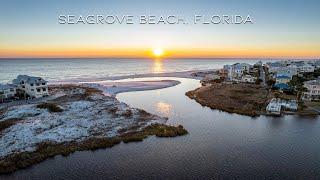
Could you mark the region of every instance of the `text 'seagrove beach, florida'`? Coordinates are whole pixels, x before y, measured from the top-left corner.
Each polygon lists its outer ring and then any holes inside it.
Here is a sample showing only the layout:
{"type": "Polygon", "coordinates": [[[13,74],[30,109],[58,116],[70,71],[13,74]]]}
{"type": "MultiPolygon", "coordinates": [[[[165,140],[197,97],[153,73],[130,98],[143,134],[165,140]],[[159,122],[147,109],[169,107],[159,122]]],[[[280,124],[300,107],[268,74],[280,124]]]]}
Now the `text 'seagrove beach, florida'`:
{"type": "Polygon", "coordinates": [[[234,1],[203,0],[195,1],[170,0],[77,1],[3,0],[0,5],[0,179],[246,179],[320,179],[320,0],[271,0],[267,1],[251,0],[234,1]]]}

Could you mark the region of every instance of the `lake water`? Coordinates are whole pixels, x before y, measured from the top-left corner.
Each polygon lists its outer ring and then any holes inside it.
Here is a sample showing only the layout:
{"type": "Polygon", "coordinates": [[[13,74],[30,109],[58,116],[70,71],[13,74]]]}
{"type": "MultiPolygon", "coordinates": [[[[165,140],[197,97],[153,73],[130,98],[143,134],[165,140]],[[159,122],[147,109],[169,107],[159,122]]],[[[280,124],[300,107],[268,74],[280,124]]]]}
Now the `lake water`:
{"type": "Polygon", "coordinates": [[[157,60],[159,61],[148,59],[0,59],[0,83],[7,83],[12,81],[17,75],[22,74],[37,76],[40,76],[49,81],[83,80],[88,79],[93,80],[99,78],[107,79],[111,77],[144,74],[165,73],[170,72],[183,71],[222,68],[224,64],[232,64],[241,61],[247,62],[252,64],[258,61],[258,59],[241,59],[243,60],[235,59],[171,59],[157,60]]]}
{"type": "Polygon", "coordinates": [[[183,83],[173,87],[157,90],[123,93],[118,95],[117,98],[133,107],[144,109],[149,112],[169,117],[168,124],[181,124],[190,132],[186,136],[171,138],[163,138],[149,137],[142,142],[117,145],[113,148],[94,151],[77,152],[67,157],[57,156],[41,163],[7,176],[0,176],[0,178],[19,179],[105,179],[240,179],[320,179],[320,123],[319,118],[303,118],[295,116],[288,116],[277,118],[263,116],[255,118],[218,111],[203,107],[184,95],[186,91],[194,89],[200,86],[199,81],[190,79],[170,78],[178,80],[183,83]]]}

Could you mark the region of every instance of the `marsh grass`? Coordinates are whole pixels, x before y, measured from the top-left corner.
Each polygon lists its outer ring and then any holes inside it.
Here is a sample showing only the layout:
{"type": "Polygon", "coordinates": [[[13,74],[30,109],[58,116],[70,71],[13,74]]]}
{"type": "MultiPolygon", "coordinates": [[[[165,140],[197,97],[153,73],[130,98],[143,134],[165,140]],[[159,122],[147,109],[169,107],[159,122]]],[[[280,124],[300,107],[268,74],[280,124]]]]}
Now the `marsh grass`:
{"type": "Polygon", "coordinates": [[[38,103],[37,108],[44,109],[48,109],[49,112],[61,112],[64,110],[57,105],[58,104],[52,103],[41,103],[43,104],[39,104],[38,103]]]}
{"type": "Polygon", "coordinates": [[[110,148],[117,144],[122,142],[126,143],[142,141],[150,135],[154,135],[158,137],[172,137],[181,136],[189,133],[180,125],[176,127],[167,125],[159,124],[154,124],[147,127],[140,131],[136,132],[131,132],[125,133],[117,137],[109,138],[103,138],[93,137],[88,139],[81,142],[72,141],[72,142],[63,143],[43,142],[38,144],[36,150],[32,152],[23,152],[10,155],[4,158],[0,159],[0,174],[11,173],[19,169],[25,168],[41,162],[49,158],[51,158],[57,155],[67,156],[72,153],[76,151],[95,150],[105,148],[110,148]]]}

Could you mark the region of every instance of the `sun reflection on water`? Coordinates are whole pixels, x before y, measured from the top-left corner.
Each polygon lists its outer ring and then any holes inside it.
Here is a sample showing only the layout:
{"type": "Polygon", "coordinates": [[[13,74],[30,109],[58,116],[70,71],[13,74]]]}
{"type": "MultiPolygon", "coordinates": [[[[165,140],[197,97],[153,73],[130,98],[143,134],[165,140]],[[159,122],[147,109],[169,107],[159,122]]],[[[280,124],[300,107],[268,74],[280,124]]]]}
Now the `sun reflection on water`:
{"type": "Polygon", "coordinates": [[[172,110],[172,105],[167,103],[162,102],[158,102],[156,105],[156,110],[162,114],[163,115],[167,117],[169,117],[170,114],[172,110]]]}
{"type": "Polygon", "coordinates": [[[158,59],[154,60],[154,61],[152,69],[152,72],[155,73],[163,73],[163,64],[161,60],[158,59]]]}

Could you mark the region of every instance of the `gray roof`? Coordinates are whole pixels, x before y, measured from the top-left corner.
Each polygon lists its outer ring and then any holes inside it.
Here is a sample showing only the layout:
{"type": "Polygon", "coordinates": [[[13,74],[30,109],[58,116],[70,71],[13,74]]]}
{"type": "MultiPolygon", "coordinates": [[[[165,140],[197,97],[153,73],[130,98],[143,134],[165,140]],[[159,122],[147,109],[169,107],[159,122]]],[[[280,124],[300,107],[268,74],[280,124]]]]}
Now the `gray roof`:
{"type": "Polygon", "coordinates": [[[271,67],[283,67],[284,65],[279,62],[268,62],[267,64],[271,67]]]}
{"type": "Polygon", "coordinates": [[[311,85],[320,85],[320,79],[319,78],[315,80],[312,80],[304,82],[304,84],[311,85]]]}
{"type": "Polygon", "coordinates": [[[0,84],[0,90],[4,90],[12,88],[14,88],[16,87],[12,84],[0,84]]]}
{"type": "Polygon", "coordinates": [[[14,85],[15,84],[20,84],[23,80],[25,83],[29,83],[29,84],[33,83],[37,83],[48,82],[43,79],[44,78],[39,77],[24,75],[18,75],[16,79],[13,80],[14,85]]]}

